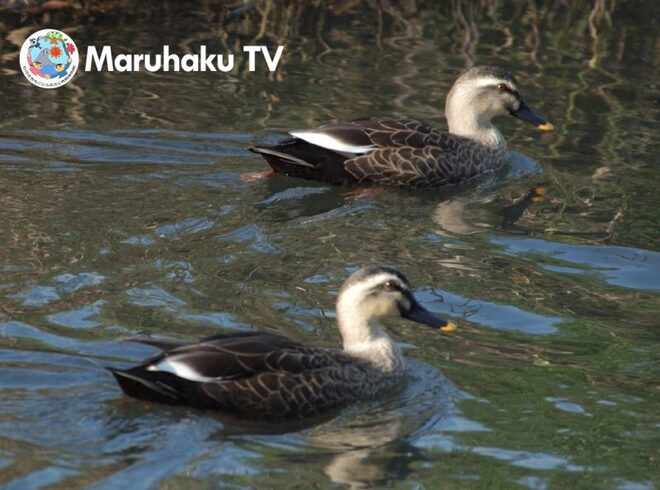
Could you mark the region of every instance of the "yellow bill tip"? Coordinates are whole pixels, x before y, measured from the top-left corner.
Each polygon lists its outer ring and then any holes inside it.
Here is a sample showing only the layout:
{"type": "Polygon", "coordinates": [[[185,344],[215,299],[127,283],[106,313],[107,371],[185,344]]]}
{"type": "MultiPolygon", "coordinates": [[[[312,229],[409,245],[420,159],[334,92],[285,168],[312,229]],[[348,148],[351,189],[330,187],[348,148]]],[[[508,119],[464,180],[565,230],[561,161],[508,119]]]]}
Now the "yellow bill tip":
{"type": "Polygon", "coordinates": [[[546,184],[538,184],[540,185],[536,185],[533,189],[535,195],[544,196],[546,195],[548,189],[548,185],[546,184]]]}
{"type": "Polygon", "coordinates": [[[448,333],[454,332],[457,330],[457,326],[452,322],[447,322],[446,326],[440,327],[440,331],[441,330],[448,333]]]}
{"type": "Polygon", "coordinates": [[[549,132],[554,130],[554,126],[549,122],[546,122],[546,123],[538,125],[537,128],[538,129],[545,132],[549,132]]]}

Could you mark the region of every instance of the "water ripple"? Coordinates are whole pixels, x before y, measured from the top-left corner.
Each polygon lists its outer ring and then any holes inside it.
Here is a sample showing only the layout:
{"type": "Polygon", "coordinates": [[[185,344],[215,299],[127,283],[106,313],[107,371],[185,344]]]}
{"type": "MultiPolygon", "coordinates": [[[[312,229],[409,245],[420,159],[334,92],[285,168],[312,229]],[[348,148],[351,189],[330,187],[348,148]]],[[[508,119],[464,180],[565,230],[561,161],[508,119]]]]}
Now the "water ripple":
{"type": "MultiPolygon", "coordinates": [[[[591,274],[596,277],[600,277],[610,284],[627,288],[660,291],[660,253],[640,249],[625,247],[586,245],[578,245],[554,242],[538,239],[508,237],[510,238],[493,238],[493,243],[505,246],[507,253],[527,258],[531,258],[542,264],[550,259],[562,265],[573,264],[569,272],[591,274]]],[[[557,270],[555,264],[547,264],[549,270],[557,270]]]]}
{"type": "Polygon", "coordinates": [[[436,290],[430,291],[426,290],[419,294],[420,299],[426,304],[433,304],[428,307],[440,313],[462,317],[481,325],[499,330],[514,331],[537,335],[546,335],[556,333],[556,325],[564,320],[560,317],[543,315],[526,311],[514,306],[466,297],[444,291],[440,292],[436,290]]]}

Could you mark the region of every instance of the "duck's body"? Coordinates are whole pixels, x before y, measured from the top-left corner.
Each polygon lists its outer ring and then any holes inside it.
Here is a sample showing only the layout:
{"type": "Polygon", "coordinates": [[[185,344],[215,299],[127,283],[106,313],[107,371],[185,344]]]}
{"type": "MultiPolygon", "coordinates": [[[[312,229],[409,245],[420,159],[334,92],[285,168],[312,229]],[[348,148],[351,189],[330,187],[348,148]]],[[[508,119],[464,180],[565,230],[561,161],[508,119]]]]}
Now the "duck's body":
{"type": "MultiPolygon", "coordinates": [[[[258,419],[280,419],[310,417],[357,400],[373,397],[377,393],[391,388],[402,374],[401,370],[382,372],[364,360],[336,349],[307,347],[283,336],[257,332],[251,333],[222,335],[205,338],[196,343],[172,346],[139,366],[126,370],[111,369],[123,391],[130,396],[155,402],[221,411],[234,415],[258,419]]],[[[141,342],[151,343],[147,338],[141,342]]]]}
{"type": "Polygon", "coordinates": [[[497,67],[481,66],[470,69],[458,78],[448,95],[445,109],[450,133],[445,133],[413,119],[385,117],[359,120],[344,124],[323,126],[312,130],[290,131],[291,138],[271,147],[254,147],[250,150],[262,155],[276,173],[342,185],[367,184],[391,185],[421,188],[430,188],[463,182],[483,173],[501,168],[507,161],[507,147],[503,135],[490,123],[493,117],[508,113],[532,123],[543,130],[552,130],[552,125],[532,111],[521,98],[516,80],[507,71],[497,67]]]}
{"type": "Polygon", "coordinates": [[[442,132],[416,120],[399,118],[372,118],[335,126],[325,126],[312,131],[290,133],[295,137],[270,148],[253,148],[260,153],[276,173],[334,184],[347,186],[365,183],[383,185],[428,188],[463,182],[482,173],[500,168],[506,163],[507,152],[505,144],[489,145],[464,137],[442,132]],[[319,144],[328,142],[331,135],[336,141],[352,141],[357,148],[362,143],[365,152],[351,153],[325,148],[319,144]],[[302,162],[315,162],[308,165],[302,162]]]}
{"type": "Polygon", "coordinates": [[[110,368],[123,391],[130,396],[148,401],[215,410],[243,418],[276,420],[309,417],[356,401],[373,397],[393,387],[405,371],[403,358],[397,346],[381,328],[378,319],[388,316],[401,316],[450,331],[454,326],[423,309],[413,298],[407,280],[395,270],[381,267],[370,267],[351,276],[342,289],[338,303],[338,318],[344,344],[343,350],[305,346],[283,336],[258,332],[218,335],[189,344],[143,339],[134,339],[160,348],[164,351],[139,365],[125,370],[110,368]]]}

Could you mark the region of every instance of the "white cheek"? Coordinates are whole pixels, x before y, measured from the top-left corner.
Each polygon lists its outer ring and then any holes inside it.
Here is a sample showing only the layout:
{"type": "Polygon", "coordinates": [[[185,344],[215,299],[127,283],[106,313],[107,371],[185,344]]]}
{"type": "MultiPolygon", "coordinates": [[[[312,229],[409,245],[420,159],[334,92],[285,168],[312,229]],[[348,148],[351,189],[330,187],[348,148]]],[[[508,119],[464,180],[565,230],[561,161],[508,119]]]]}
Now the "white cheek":
{"type": "Polygon", "coordinates": [[[389,303],[389,307],[387,313],[388,316],[393,317],[400,317],[401,313],[397,304],[395,301],[393,301],[389,303]]]}
{"type": "Polygon", "coordinates": [[[382,318],[389,317],[396,317],[400,316],[400,312],[395,297],[387,295],[389,297],[382,297],[378,299],[377,303],[373,309],[374,316],[377,316],[382,318]]]}

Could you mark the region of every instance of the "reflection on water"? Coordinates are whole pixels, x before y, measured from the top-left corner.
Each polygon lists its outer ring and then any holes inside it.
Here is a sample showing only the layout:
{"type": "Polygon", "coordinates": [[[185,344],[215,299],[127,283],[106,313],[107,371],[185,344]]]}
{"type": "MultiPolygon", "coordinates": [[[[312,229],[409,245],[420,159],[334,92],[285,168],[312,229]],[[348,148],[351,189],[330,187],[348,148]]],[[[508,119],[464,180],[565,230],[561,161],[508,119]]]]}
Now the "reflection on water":
{"type": "Polygon", "coordinates": [[[660,278],[657,273],[660,268],[660,253],[639,249],[625,247],[576,245],[555,243],[536,239],[502,238],[494,238],[493,243],[505,245],[508,252],[521,256],[536,255],[535,261],[539,264],[549,261],[566,264],[571,266],[545,265],[548,271],[580,274],[589,272],[598,277],[603,277],[606,282],[613,285],[636,289],[644,289],[652,291],[660,291],[660,278]]]}
{"type": "Polygon", "coordinates": [[[388,464],[370,462],[372,458],[378,459],[379,453],[384,451],[404,456],[413,449],[409,442],[418,438],[441,420],[449,419],[456,410],[454,405],[462,396],[439,372],[420,363],[412,362],[408,367],[409,375],[406,388],[403,392],[359,408],[348,408],[337,419],[304,432],[301,436],[318,450],[331,451],[329,461],[324,464],[323,471],[333,482],[346,484],[357,487],[371,487],[384,484],[392,478],[404,478],[411,471],[404,467],[398,467],[394,476],[388,464]]]}
{"type": "Polygon", "coordinates": [[[296,3],[263,0],[255,2],[162,3],[90,2],[84,10],[51,9],[35,1],[27,11],[0,9],[5,35],[0,140],[0,484],[9,488],[148,486],[159,487],[388,486],[480,488],[650,488],[657,479],[657,333],[660,281],[656,112],[657,37],[653,2],[612,3],[458,2],[442,4],[427,1],[296,3]],[[424,305],[457,321],[461,330],[452,336],[393,322],[390,328],[409,358],[408,382],[383,400],[363,403],[302,427],[258,428],[182,408],[151,406],[125,399],[101,366],[130,364],[148,356],[151,349],[119,340],[137,332],[188,339],[233,330],[267,329],[320,345],[337,345],[333,306],[337,289],[351,269],[375,261],[396,264],[414,281],[424,305]],[[421,193],[397,189],[361,197],[346,196],[341,189],[294,179],[243,180],[243,173],[265,170],[263,162],[246,150],[252,142],[272,143],[280,136],[266,128],[306,127],[373,114],[403,113],[444,127],[440,117],[446,91],[459,71],[476,62],[503,64],[516,74],[533,104],[557,125],[557,133],[541,135],[511,119],[497,121],[513,150],[509,169],[460,187],[421,193]],[[239,50],[242,44],[286,44],[281,67],[277,74],[249,73],[241,66],[228,75],[82,73],[65,89],[45,92],[27,85],[13,67],[23,38],[42,25],[61,26],[80,45],[106,43],[135,52],[152,52],[165,43],[193,52],[200,43],[216,51],[239,50]]]}

